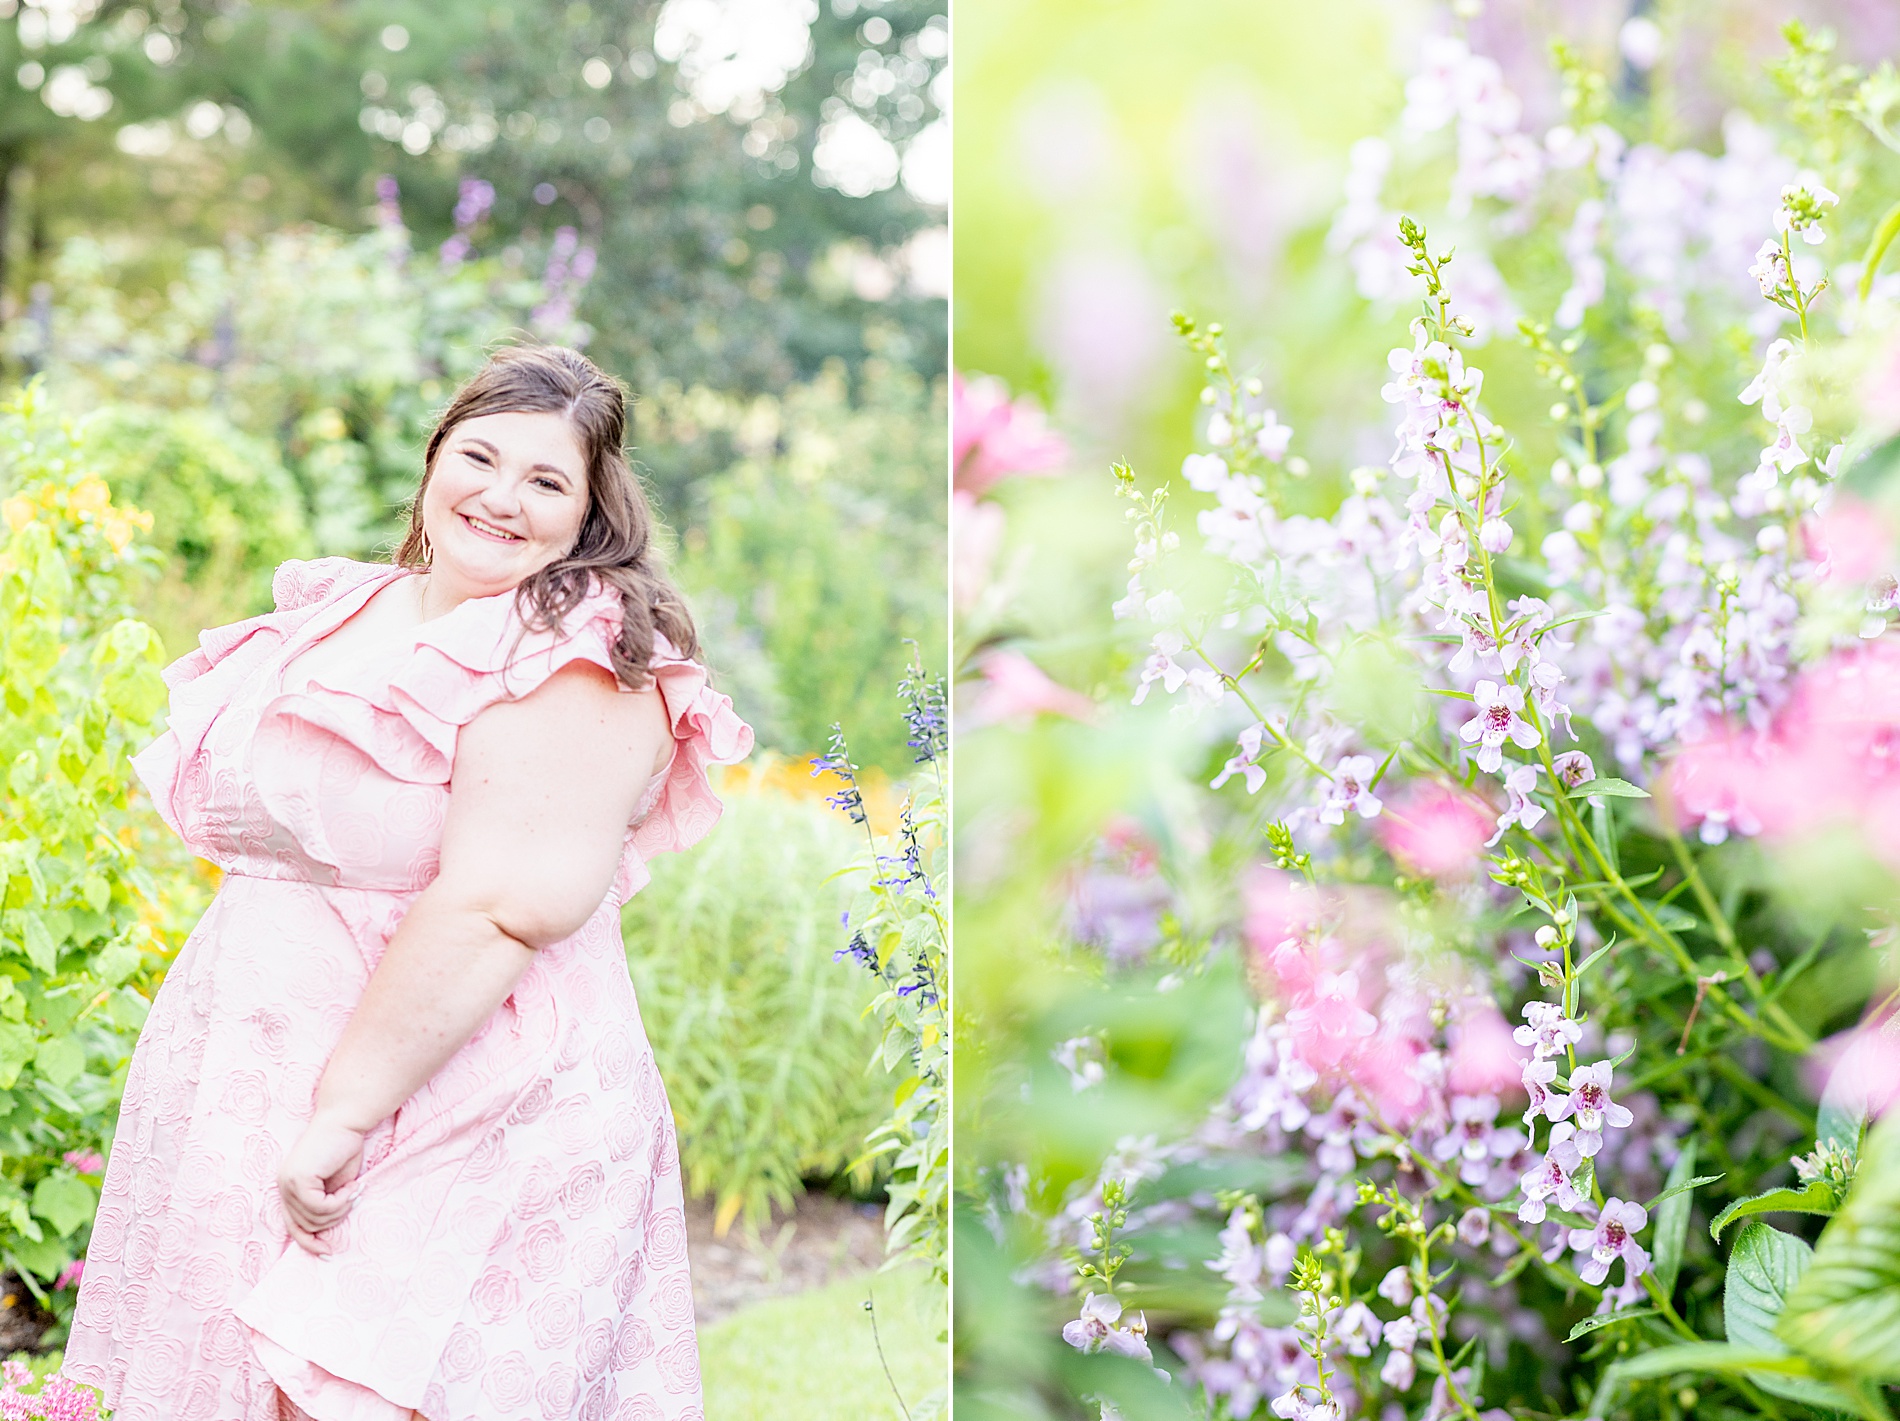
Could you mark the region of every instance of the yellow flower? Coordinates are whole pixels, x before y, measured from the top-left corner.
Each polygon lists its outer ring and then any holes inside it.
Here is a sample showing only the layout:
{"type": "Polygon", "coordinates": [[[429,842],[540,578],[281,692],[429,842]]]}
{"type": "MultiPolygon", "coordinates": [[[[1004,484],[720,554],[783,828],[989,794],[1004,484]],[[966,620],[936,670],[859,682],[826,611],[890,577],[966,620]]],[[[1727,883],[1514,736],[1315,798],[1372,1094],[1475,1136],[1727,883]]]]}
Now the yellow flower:
{"type": "Polygon", "coordinates": [[[16,495],[0,502],[0,512],[10,532],[18,532],[34,519],[35,513],[32,500],[22,495],[16,495]]]}
{"type": "Polygon", "coordinates": [[[134,529],[133,521],[118,510],[110,510],[102,522],[102,528],[115,553],[123,553],[133,537],[134,529]]]}
{"type": "Polygon", "coordinates": [[[110,491],[108,485],[96,476],[82,480],[73,490],[69,498],[69,506],[75,513],[99,515],[110,506],[110,491]]]}

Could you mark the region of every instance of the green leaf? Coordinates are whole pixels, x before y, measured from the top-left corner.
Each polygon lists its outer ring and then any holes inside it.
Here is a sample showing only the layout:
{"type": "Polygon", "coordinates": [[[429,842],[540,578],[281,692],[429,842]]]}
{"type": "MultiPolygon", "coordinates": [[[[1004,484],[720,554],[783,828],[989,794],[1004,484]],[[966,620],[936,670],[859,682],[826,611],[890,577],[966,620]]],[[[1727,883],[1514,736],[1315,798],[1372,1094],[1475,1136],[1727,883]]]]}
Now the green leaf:
{"type": "Polygon", "coordinates": [[[1723,1229],[1734,1220],[1764,1213],[1789,1212],[1829,1215],[1835,1212],[1838,1202],[1833,1190],[1826,1182],[1817,1180],[1798,1190],[1783,1188],[1771,1190],[1732,1203],[1718,1214],[1710,1226],[1711,1237],[1718,1241],[1723,1229]]]}
{"type": "Polygon", "coordinates": [[[57,946],[41,914],[29,909],[20,913],[23,949],[29,961],[42,972],[51,975],[57,968],[57,946]]]}
{"type": "Polygon", "coordinates": [[[47,1039],[39,1045],[35,1058],[35,1065],[42,1078],[59,1087],[68,1085],[85,1071],[86,1051],[84,1045],[70,1034],[47,1039]]]}
{"type": "Polygon", "coordinates": [[[1808,1268],[1814,1252],[1805,1241],[1756,1221],[1745,1226],[1735,1242],[1726,1273],[1724,1293],[1724,1318],[1730,1342],[1759,1351],[1784,1352],[1787,1348],[1775,1332],[1787,1296],[1808,1268]]]}
{"type": "Polygon", "coordinates": [[[0,1089],[10,1088],[16,1081],[22,1068],[33,1058],[36,1046],[36,1036],[30,1027],[0,1021],[0,1089]]]}
{"type": "Polygon", "coordinates": [[[1653,1265],[1657,1280],[1664,1296],[1673,1295],[1687,1233],[1695,1183],[1692,1179],[1697,1150],[1695,1138],[1689,1137],[1667,1179],[1663,1196],[1655,1203],[1654,1256],[1653,1265]]]}
{"type": "Polygon", "coordinates": [[[1835,1371],[1884,1380],[1900,1380],[1900,1113],[1888,1115],[1868,1136],[1853,1184],[1837,1215],[1822,1233],[1811,1265],[1789,1298],[1778,1331],[1782,1339],[1835,1371]]]}
{"type": "Polygon", "coordinates": [[[48,1221],[63,1239],[94,1216],[98,1202],[97,1195],[92,1186],[75,1175],[60,1171],[45,1177],[35,1188],[32,1200],[32,1212],[48,1221]]]}
{"type": "Polygon", "coordinates": [[[1746,1349],[1722,1342],[1696,1342],[1670,1345],[1654,1349],[1627,1361],[1616,1363],[1616,1370],[1625,1378],[1635,1379],[1664,1376],[1685,1372],[1768,1372],[1799,1376],[1809,1375],[1810,1368],[1805,1359],[1782,1353],[1746,1349]]]}
{"type": "Polygon", "coordinates": [[[1861,302],[1868,301],[1876,274],[1887,249],[1900,234],[1900,203],[1896,203],[1884,215],[1874,232],[1865,251],[1858,294],[1861,302]]]}
{"type": "Polygon", "coordinates": [[[1588,1317],[1576,1324],[1565,1339],[1568,1343],[1603,1327],[1648,1316],[1659,1315],[1653,1306],[1621,1309],[1607,1314],[1588,1317]]]}
{"type": "Polygon", "coordinates": [[[1618,798],[1647,799],[1651,797],[1649,792],[1623,779],[1611,776],[1594,778],[1570,790],[1571,797],[1585,797],[1591,795],[1600,795],[1618,798]]]}
{"type": "Polygon", "coordinates": [[[15,1260],[40,1278],[52,1281],[72,1260],[71,1252],[56,1238],[44,1238],[36,1240],[21,1237],[14,1241],[10,1251],[15,1260]]]}

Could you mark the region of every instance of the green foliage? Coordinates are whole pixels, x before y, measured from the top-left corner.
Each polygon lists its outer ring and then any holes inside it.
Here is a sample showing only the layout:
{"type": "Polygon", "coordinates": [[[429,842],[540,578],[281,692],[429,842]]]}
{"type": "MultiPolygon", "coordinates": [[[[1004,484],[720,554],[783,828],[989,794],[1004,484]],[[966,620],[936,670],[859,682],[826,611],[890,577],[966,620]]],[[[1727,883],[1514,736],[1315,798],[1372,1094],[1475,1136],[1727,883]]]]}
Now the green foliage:
{"type": "Polygon", "coordinates": [[[1890,1115],[1869,1133],[1853,1184],[1838,1214],[1822,1233],[1810,1267],[1788,1298],[1778,1335],[1823,1364],[1852,1375],[1887,1382],[1900,1380],[1900,1115],[1890,1115]]]}
{"type": "Polygon", "coordinates": [[[829,725],[852,724],[854,745],[865,761],[896,774],[909,762],[898,715],[867,716],[866,706],[889,705],[883,690],[898,680],[910,656],[902,642],[918,642],[925,666],[942,668],[946,654],[945,406],[942,392],[899,365],[873,362],[854,401],[839,366],[777,398],[744,402],[703,391],[661,390],[643,424],[663,443],[729,443],[738,457],[729,469],[699,485],[680,567],[683,582],[709,611],[710,653],[717,666],[744,659],[747,644],[769,674],[762,739],[792,753],[823,745],[829,725]],[[716,630],[724,623],[737,634],[721,641],[716,630]]]}
{"type": "Polygon", "coordinates": [[[142,601],[142,610],[174,656],[193,646],[201,629],[271,610],[271,573],[283,560],[313,552],[301,496],[272,442],[241,432],[215,411],[197,408],[167,410],[109,404],[97,411],[87,427],[87,446],[98,469],[118,498],[152,515],[151,544],[162,560],[157,584],[142,601]]]}
{"type": "Polygon", "coordinates": [[[827,874],[849,854],[845,837],[817,805],[759,791],[730,795],[721,828],[689,856],[659,858],[650,866],[654,880],[629,902],[623,915],[630,971],[674,1112],[689,1191],[716,1196],[721,1228],[742,1212],[750,1222],[762,1222],[772,1207],[790,1208],[804,1177],[838,1174],[850,1158],[853,1143],[874,1123],[887,1087],[863,1069],[875,1037],[863,1014],[872,995],[866,983],[832,963],[832,937],[847,895],[827,874]]]}
{"type": "MultiPolygon", "coordinates": [[[[6,487],[4,551],[0,551],[0,766],[0,1108],[0,1256],[36,1289],[81,1255],[97,1192],[98,1156],[106,1150],[125,1067],[163,957],[159,934],[173,911],[152,870],[169,861],[150,811],[135,797],[127,754],[150,737],[165,701],[158,636],[128,615],[139,572],[152,554],[134,541],[143,519],[113,502],[76,430],[53,419],[34,386],[0,411],[0,486],[6,487]]],[[[192,896],[188,881],[168,886],[171,897],[192,896]]]]}
{"type": "Polygon", "coordinates": [[[888,1158],[892,1173],[885,1227],[891,1263],[917,1258],[929,1263],[937,1279],[947,1279],[949,1242],[950,1114],[948,1110],[950,1001],[948,887],[948,812],[942,768],[947,745],[943,681],[914,666],[901,683],[916,761],[923,766],[899,812],[899,832],[883,837],[872,832],[856,790],[855,767],[836,727],[829,755],[817,763],[851,781],[841,805],[865,830],[869,842],[849,871],[864,878],[845,923],[853,935],[841,953],[874,974],[879,990],[870,1008],[885,1028],[872,1064],[902,1078],[891,1098],[892,1112],[867,1138],[867,1158],[888,1158]]]}
{"type": "MultiPolygon", "coordinates": [[[[437,406],[481,364],[491,343],[526,327],[544,289],[503,257],[467,262],[453,270],[409,257],[406,232],[395,226],[356,236],[318,229],[293,230],[190,253],[181,274],[161,292],[144,291],[138,278],[152,247],[145,239],[75,237],[63,246],[49,275],[54,304],[45,321],[23,315],[0,335],[9,354],[43,364],[50,388],[75,409],[120,404],[180,411],[215,409],[218,415],[187,418],[169,434],[175,449],[149,451],[150,462],[130,469],[147,488],[174,477],[189,480],[191,490],[164,510],[186,516],[208,512],[205,496],[247,519],[267,500],[286,499],[244,551],[255,560],[242,574],[267,579],[281,545],[371,557],[399,536],[399,519],[419,479],[421,447],[437,406]],[[257,463],[251,480],[239,480],[232,465],[250,457],[257,463]]],[[[584,340],[583,329],[566,323],[535,328],[549,340],[584,340]]],[[[165,533],[163,543],[190,558],[191,529],[165,533]]],[[[139,415],[116,420],[137,438],[139,415]]]]}

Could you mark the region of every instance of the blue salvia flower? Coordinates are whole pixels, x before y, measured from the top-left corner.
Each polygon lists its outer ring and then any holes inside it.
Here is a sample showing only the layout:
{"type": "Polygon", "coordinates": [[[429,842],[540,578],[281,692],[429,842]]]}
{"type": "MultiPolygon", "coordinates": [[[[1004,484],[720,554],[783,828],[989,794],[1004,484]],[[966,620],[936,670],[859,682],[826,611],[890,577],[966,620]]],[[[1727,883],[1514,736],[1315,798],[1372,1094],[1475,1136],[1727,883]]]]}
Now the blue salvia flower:
{"type": "Polygon", "coordinates": [[[906,670],[900,683],[899,692],[905,706],[904,716],[909,732],[907,743],[914,751],[914,764],[932,763],[948,749],[946,678],[927,676],[920,663],[914,661],[906,670]]]}
{"type": "Polygon", "coordinates": [[[855,934],[847,945],[834,952],[834,961],[841,961],[848,957],[874,973],[881,972],[875,951],[861,932],[855,934]]]}
{"type": "Polygon", "coordinates": [[[841,724],[834,723],[826,753],[812,758],[812,777],[828,772],[836,774],[846,782],[845,788],[825,798],[828,805],[849,815],[853,823],[863,825],[869,821],[863,806],[862,794],[855,778],[857,766],[851,762],[841,724]]]}

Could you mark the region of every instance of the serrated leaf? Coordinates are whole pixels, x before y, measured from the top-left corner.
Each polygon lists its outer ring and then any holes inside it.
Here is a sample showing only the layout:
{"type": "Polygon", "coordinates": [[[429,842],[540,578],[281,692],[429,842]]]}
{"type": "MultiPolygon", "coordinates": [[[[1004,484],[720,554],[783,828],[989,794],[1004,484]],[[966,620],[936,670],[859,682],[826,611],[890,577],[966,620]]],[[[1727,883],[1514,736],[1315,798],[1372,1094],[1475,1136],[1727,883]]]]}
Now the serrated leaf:
{"type": "Polygon", "coordinates": [[[1655,1226],[1653,1236],[1653,1265],[1657,1281],[1665,1297],[1673,1295],[1687,1233],[1694,1186],[1701,1182],[1713,1182],[1692,1179],[1697,1150],[1696,1141],[1692,1136],[1685,1143],[1667,1179],[1662,1198],[1651,1206],[1655,1211],[1655,1226]]]}
{"type": "Polygon", "coordinates": [[[1809,1268],[1788,1299],[1777,1333],[1783,1340],[1835,1371],[1883,1380],[1900,1380],[1900,1114],[1890,1114],[1869,1133],[1854,1181],[1836,1216],[1822,1233],[1809,1268]]]}
{"type": "Polygon", "coordinates": [[[1834,1213],[1838,1203],[1833,1189],[1823,1181],[1817,1180],[1799,1190],[1783,1188],[1771,1190],[1732,1203],[1719,1213],[1710,1226],[1711,1237],[1718,1241],[1723,1229],[1734,1220],[1770,1212],[1794,1212],[1827,1215],[1834,1213]]]}
{"type": "Polygon", "coordinates": [[[1568,1334],[1565,1341],[1570,1342],[1601,1328],[1617,1323],[1658,1315],[1658,1310],[1652,1307],[1624,1308],[1607,1314],[1588,1317],[1580,1321],[1568,1334]]]}
{"type": "Polygon", "coordinates": [[[1814,1252],[1805,1241],[1758,1222],[1751,1222],[1740,1231],[1729,1260],[1724,1284],[1724,1317],[1729,1341],[1740,1346],[1760,1351],[1786,1352],[1786,1345],[1775,1332],[1787,1298],[1809,1266],[1814,1252]]]}

